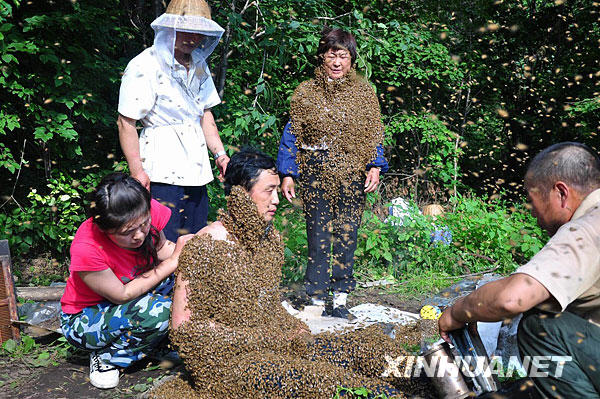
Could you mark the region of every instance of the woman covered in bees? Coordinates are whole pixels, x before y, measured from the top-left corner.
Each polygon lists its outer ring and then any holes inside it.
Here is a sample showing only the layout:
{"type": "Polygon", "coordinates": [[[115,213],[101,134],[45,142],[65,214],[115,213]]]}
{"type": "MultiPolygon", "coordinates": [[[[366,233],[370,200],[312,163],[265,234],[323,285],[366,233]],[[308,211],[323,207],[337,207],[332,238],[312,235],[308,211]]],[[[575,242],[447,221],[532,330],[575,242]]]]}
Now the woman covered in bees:
{"type": "Polygon", "coordinates": [[[343,30],[325,28],[317,50],[317,66],[313,78],[299,85],[291,98],[290,121],[285,127],[279,148],[278,168],[283,177],[281,188],[283,194],[290,202],[295,196],[295,178],[298,182],[306,220],[308,241],[308,261],[305,279],[306,290],[314,305],[323,305],[333,292],[333,309],[331,315],[335,317],[354,318],[345,307],[347,294],[354,289],[353,267],[357,238],[357,233],[364,207],[365,193],[375,191],[379,183],[379,174],[388,170],[388,164],[384,157],[382,144],[384,132],[378,101],[373,89],[367,81],[356,73],[355,66],[357,54],[354,36],[343,30]]]}

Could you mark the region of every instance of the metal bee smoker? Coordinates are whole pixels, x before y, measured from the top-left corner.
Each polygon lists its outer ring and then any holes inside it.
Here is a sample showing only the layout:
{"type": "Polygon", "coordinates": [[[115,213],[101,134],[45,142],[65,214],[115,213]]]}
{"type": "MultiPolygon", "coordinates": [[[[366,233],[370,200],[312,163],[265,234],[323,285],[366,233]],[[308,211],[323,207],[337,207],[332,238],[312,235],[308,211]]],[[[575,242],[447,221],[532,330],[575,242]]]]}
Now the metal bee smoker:
{"type": "Polygon", "coordinates": [[[491,372],[490,361],[484,346],[478,334],[465,327],[451,332],[450,335],[452,342],[462,361],[461,372],[466,382],[477,396],[492,392],[497,392],[500,386],[495,374],[491,372]]]}
{"type": "Polygon", "coordinates": [[[461,399],[469,397],[474,397],[497,391],[499,387],[499,383],[490,368],[490,362],[482,342],[479,336],[470,332],[466,327],[449,333],[454,347],[441,340],[429,347],[427,351],[423,353],[424,360],[429,364],[435,364],[445,371],[442,375],[438,374],[432,377],[432,382],[438,394],[441,399],[461,399]]]}
{"type": "Polygon", "coordinates": [[[461,399],[474,396],[474,394],[469,388],[461,372],[452,350],[447,342],[440,340],[432,345],[423,354],[424,361],[428,364],[434,364],[443,369],[444,371],[443,375],[437,374],[430,378],[437,392],[440,399],[461,399]]]}

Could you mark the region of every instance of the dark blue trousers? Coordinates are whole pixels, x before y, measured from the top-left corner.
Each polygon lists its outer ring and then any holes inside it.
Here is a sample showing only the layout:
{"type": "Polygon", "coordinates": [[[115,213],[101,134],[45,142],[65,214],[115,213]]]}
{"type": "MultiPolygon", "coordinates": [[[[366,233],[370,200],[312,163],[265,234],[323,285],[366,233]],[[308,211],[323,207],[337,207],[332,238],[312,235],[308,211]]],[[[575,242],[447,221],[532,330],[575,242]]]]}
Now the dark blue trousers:
{"type": "Polygon", "coordinates": [[[161,203],[167,206],[171,209],[171,216],[169,222],[163,230],[167,239],[175,243],[180,235],[197,232],[207,224],[208,210],[208,196],[206,186],[181,186],[152,182],[150,190],[152,197],[161,203]]]}
{"type": "Polygon", "coordinates": [[[361,219],[362,212],[365,203],[364,182],[364,176],[359,174],[339,188],[339,195],[337,208],[326,199],[325,189],[320,177],[327,172],[324,167],[327,162],[331,162],[328,157],[328,151],[312,151],[312,155],[307,162],[308,173],[301,174],[298,179],[301,187],[300,196],[304,202],[308,247],[308,255],[305,282],[306,291],[309,296],[321,299],[326,299],[330,292],[350,292],[355,288],[356,282],[353,276],[354,256],[357,245],[357,234],[361,219]]]}

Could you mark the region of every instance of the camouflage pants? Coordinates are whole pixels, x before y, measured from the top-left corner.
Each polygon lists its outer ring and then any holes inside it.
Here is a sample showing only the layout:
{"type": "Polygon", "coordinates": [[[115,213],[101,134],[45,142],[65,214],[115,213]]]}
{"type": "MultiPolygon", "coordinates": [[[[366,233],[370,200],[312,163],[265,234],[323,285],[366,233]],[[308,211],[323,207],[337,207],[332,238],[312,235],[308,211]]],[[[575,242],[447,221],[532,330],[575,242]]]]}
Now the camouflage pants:
{"type": "Polygon", "coordinates": [[[145,294],[125,304],[117,305],[107,301],[85,308],[77,314],[61,314],[61,322],[63,334],[70,343],[78,348],[96,351],[103,361],[121,367],[126,367],[146,356],[167,334],[169,323],[174,277],[170,276],[152,290],[145,294]]]}

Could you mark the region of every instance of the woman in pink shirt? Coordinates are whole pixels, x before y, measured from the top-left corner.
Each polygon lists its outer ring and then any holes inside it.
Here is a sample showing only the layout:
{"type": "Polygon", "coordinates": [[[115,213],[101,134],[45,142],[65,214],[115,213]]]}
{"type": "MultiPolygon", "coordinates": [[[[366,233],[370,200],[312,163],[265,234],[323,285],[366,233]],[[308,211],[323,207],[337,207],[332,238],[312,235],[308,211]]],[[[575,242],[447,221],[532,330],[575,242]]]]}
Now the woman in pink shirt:
{"type": "Polygon", "coordinates": [[[117,386],[119,379],[119,367],[125,367],[142,358],[156,346],[167,334],[172,300],[173,276],[182,247],[193,235],[181,236],[175,244],[166,240],[162,230],[169,220],[171,212],[167,207],[150,198],[150,194],[137,180],[123,173],[114,173],[105,177],[94,191],[90,210],[91,216],[79,227],[70,249],[71,256],[70,275],[61,302],[62,309],[61,322],[63,333],[69,342],[76,347],[92,351],[90,357],[90,383],[99,388],[112,388],[117,386]]]}

